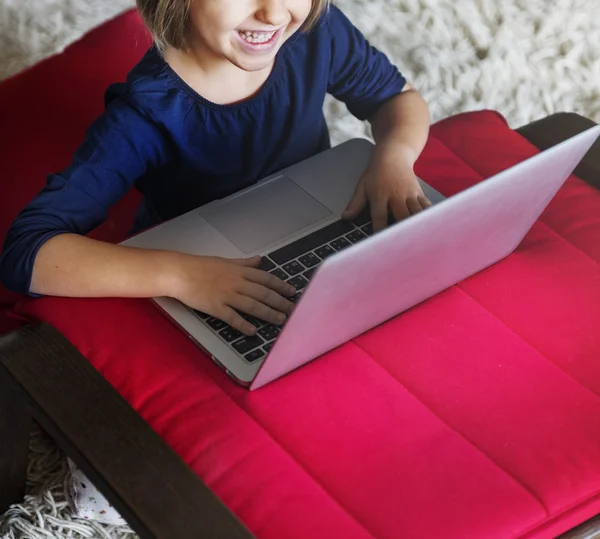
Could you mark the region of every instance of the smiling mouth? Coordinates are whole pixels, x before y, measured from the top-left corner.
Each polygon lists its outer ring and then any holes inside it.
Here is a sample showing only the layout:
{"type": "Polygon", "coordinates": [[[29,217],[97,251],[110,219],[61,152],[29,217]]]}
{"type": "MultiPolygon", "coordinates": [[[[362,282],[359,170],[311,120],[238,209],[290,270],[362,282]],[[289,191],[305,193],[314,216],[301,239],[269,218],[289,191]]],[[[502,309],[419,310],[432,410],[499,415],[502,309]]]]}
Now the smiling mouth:
{"type": "Polygon", "coordinates": [[[278,30],[273,31],[269,32],[246,31],[238,31],[238,35],[245,41],[248,43],[255,45],[267,44],[271,42],[278,32],[278,30]]]}

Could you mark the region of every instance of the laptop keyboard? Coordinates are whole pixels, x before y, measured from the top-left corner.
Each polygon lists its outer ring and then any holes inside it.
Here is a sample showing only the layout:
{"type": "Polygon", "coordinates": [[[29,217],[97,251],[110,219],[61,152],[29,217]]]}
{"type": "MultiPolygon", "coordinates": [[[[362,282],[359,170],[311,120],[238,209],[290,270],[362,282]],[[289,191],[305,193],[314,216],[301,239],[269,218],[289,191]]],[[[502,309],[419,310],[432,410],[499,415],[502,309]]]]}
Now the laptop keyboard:
{"type": "MultiPolygon", "coordinates": [[[[290,299],[293,303],[297,303],[307,285],[319,266],[326,258],[367,238],[372,232],[369,213],[364,211],[354,222],[340,220],[295,241],[263,257],[260,268],[293,285],[298,293],[290,299]]],[[[245,319],[259,329],[255,336],[249,337],[232,328],[222,321],[199,311],[193,311],[204,323],[238,354],[248,362],[253,363],[265,357],[272,347],[281,332],[282,328],[243,314],[245,319]]]]}

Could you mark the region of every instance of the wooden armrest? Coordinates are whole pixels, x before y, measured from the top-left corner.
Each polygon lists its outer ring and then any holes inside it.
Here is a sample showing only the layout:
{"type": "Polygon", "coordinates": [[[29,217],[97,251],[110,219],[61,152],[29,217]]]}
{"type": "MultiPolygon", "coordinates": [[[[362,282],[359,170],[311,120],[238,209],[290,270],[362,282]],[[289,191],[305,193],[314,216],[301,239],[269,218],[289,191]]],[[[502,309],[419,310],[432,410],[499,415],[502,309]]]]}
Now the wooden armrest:
{"type": "Polygon", "coordinates": [[[25,494],[25,490],[29,453],[28,453],[31,424],[31,417],[23,404],[20,392],[8,373],[0,365],[0,516],[10,504],[21,502],[25,494]]]}
{"type": "MultiPolygon", "coordinates": [[[[60,332],[46,323],[27,327],[0,338],[0,378],[6,388],[12,382],[12,396],[18,394],[24,399],[33,415],[106,497],[143,539],[252,539],[252,535],[216,497],[200,479],[129,405],[60,332]]],[[[0,466],[0,471],[6,473],[5,466],[0,466]]],[[[0,398],[1,406],[6,398],[0,398]]],[[[20,425],[21,433],[26,425],[20,425]]]]}
{"type": "MultiPolygon", "coordinates": [[[[516,130],[542,151],[547,149],[567,139],[596,125],[593,121],[575,113],[558,113],[521,127],[516,130]]],[[[600,190],[600,139],[595,144],[575,170],[575,174],[580,178],[600,190]]]]}

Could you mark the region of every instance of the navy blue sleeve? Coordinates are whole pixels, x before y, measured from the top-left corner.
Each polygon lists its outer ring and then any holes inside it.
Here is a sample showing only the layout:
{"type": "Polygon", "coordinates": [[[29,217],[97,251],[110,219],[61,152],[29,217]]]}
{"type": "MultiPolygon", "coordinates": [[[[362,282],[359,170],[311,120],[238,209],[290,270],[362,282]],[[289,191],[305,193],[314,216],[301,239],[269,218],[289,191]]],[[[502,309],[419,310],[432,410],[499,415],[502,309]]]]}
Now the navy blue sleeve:
{"type": "Polygon", "coordinates": [[[331,41],[331,64],[327,91],[337,99],[345,103],[352,114],[360,120],[369,119],[385,101],[401,92],[406,84],[406,80],[399,71],[390,61],[386,55],[371,45],[365,37],[337,7],[332,6],[324,20],[324,24],[328,29],[331,41]]]}
{"type": "Polygon", "coordinates": [[[34,261],[41,246],[51,237],[64,233],[86,234],[105,220],[109,208],[126,194],[135,181],[151,167],[157,167],[167,159],[167,145],[158,128],[143,112],[119,98],[112,101],[103,113],[88,130],[84,141],[75,154],[70,166],[60,174],[53,174],[49,176],[45,187],[19,215],[8,231],[0,260],[0,281],[8,289],[18,293],[29,294],[34,261]]]}

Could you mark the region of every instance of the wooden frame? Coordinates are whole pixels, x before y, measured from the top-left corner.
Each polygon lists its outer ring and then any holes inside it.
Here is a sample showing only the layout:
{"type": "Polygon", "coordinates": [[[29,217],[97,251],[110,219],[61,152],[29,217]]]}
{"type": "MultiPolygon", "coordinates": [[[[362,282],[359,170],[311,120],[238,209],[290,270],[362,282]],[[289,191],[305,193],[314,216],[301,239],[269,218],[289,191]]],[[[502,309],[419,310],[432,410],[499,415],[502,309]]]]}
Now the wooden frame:
{"type": "Polygon", "coordinates": [[[197,539],[201,538],[230,539],[249,539],[253,537],[190,469],[92,366],[62,334],[48,324],[30,325],[0,339],[0,390],[4,390],[0,397],[0,470],[4,473],[0,478],[0,513],[11,503],[21,501],[24,491],[31,414],[83,471],[143,539],[197,539]]]}
{"type": "MultiPolygon", "coordinates": [[[[143,539],[251,539],[252,535],[191,470],[69,342],[64,336],[47,323],[29,326],[0,338],[0,489],[0,515],[12,502],[19,502],[24,495],[31,416],[45,429],[82,470],[143,539]]],[[[518,131],[542,150],[596,124],[578,115],[563,113],[551,116],[523,127],[518,131]]],[[[586,157],[577,170],[577,175],[600,189],[600,142],[586,157]]],[[[566,535],[564,539],[590,539],[600,533],[600,521],[593,520],[566,535]]]]}

